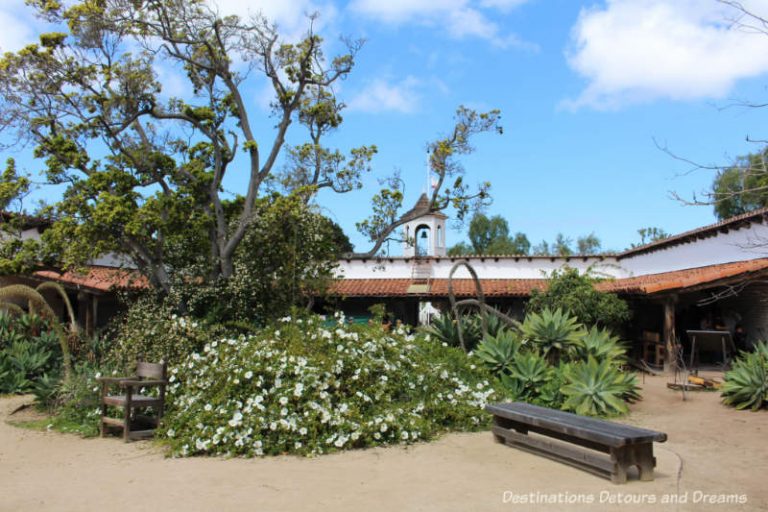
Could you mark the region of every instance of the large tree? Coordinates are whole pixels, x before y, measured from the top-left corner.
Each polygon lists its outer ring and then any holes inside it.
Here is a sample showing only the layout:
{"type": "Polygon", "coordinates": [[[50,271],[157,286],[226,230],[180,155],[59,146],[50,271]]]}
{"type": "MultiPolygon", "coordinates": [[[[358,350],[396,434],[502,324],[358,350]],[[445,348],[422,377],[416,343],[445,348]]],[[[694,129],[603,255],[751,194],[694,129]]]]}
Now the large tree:
{"type": "MultiPolygon", "coordinates": [[[[42,211],[54,221],[39,245],[34,240],[3,254],[15,265],[50,261],[66,267],[78,266],[109,251],[125,255],[161,290],[169,292],[175,268],[205,269],[198,278],[213,282],[234,276],[236,251],[259,212],[255,206],[266,184],[280,183],[307,202],[324,187],[342,193],[361,187],[361,175],[369,170],[375,146],[354,147],[348,156],[323,144],[323,137],[340,126],[343,104],[337,101],[332,85],[351,73],[361,41],[347,41],[344,54],[328,59],[310,18],[304,39],[287,43],[265,18],[222,17],[202,0],[81,0],[65,5],[57,0],[29,0],[39,15],[68,31],[43,34],[39,43],[3,56],[0,66],[1,128],[34,146],[35,156],[45,162],[44,174],[50,184],[64,186],[63,198],[42,211]],[[169,100],[157,75],[157,66],[183,71],[193,94],[169,100]],[[248,98],[263,80],[274,91],[271,116],[251,111],[248,98]],[[285,166],[277,169],[290,126],[303,125],[309,138],[306,143],[288,147],[285,166]],[[225,179],[235,176],[243,186],[233,196],[225,193],[225,179]]],[[[477,133],[499,128],[497,111],[482,113],[460,107],[452,132],[430,144],[430,166],[437,179],[427,207],[401,215],[403,188],[394,180],[373,198],[373,215],[358,226],[373,242],[369,254],[375,254],[399,226],[418,216],[454,207],[460,218],[487,195],[488,183],[473,192],[462,180],[463,169],[456,156],[473,151],[469,140],[477,133]]],[[[11,168],[4,176],[17,176],[11,168]]]]}
{"type": "MultiPolygon", "coordinates": [[[[321,38],[313,32],[311,22],[303,40],[293,43],[282,41],[275,27],[261,16],[246,20],[234,16],[222,17],[200,0],[81,0],[66,7],[56,0],[33,0],[38,13],[69,32],[44,34],[38,43],[3,57],[0,68],[3,126],[34,145],[36,158],[45,159],[45,175],[50,183],[67,185],[62,199],[47,210],[55,222],[45,234],[44,243],[63,265],[76,265],[110,251],[126,254],[159,289],[169,290],[173,266],[185,264],[189,255],[205,254],[208,279],[229,278],[234,274],[234,255],[257,211],[254,206],[264,183],[272,176],[290,126],[297,120],[308,127],[313,145],[321,141],[312,127],[341,121],[327,117],[336,108],[331,86],[351,72],[359,43],[349,42],[346,53],[331,59],[324,57],[321,38]],[[182,69],[194,93],[191,97],[165,99],[155,71],[156,64],[182,69]],[[245,91],[249,77],[263,76],[273,89],[272,119],[252,113],[245,91]],[[244,185],[237,215],[228,215],[223,181],[231,173],[241,174],[244,185]],[[274,126],[268,139],[262,135],[266,124],[274,126]]],[[[324,166],[325,180],[351,181],[350,174],[363,170],[373,150],[353,150],[354,166],[324,166]]],[[[328,151],[333,160],[340,161],[339,153],[328,151]]]]}

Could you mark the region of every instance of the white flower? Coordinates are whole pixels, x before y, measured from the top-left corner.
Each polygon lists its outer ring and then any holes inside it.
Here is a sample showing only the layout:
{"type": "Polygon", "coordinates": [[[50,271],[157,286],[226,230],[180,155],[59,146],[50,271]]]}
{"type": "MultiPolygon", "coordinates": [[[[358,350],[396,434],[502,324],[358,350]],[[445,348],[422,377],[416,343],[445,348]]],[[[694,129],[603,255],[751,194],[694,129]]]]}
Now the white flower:
{"type": "Polygon", "coordinates": [[[249,370],[249,371],[246,372],[244,376],[246,380],[247,379],[250,380],[253,376],[253,372],[249,370]]]}
{"type": "Polygon", "coordinates": [[[304,427],[303,427],[299,429],[299,434],[303,436],[307,435],[308,432],[306,428],[304,427]]]}
{"type": "Polygon", "coordinates": [[[212,410],[212,406],[211,404],[207,404],[204,406],[204,410],[206,411],[210,411],[212,410]]]}
{"type": "Polygon", "coordinates": [[[300,397],[302,394],[304,386],[301,382],[300,382],[295,385],[293,393],[295,397],[300,397]]]}
{"type": "Polygon", "coordinates": [[[171,438],[173,438],[175,435],[175,430],[173,429],[169,429],[167,432],[167,436],[171,438]]]}
{"type": "Polygon", "coordinates": [[[238,410],[234,414],[232,418],[228,423],[231,427],[236,427],[242,424],[242,421],[243,417],[242,413],[238,410]]]}
{"type": "Polygon", "coordinates": [[[280,397],[279,401],[280,405],[286,405],[288,402],[288,398],[283,396],[284,397],[280,397]]]}
{"type": "Polygon", "coordinates": [[[295,449],[299,449],[303,446],[302,443],[297,441],[297,442],[294,443],[294,447],[295,449]]]}

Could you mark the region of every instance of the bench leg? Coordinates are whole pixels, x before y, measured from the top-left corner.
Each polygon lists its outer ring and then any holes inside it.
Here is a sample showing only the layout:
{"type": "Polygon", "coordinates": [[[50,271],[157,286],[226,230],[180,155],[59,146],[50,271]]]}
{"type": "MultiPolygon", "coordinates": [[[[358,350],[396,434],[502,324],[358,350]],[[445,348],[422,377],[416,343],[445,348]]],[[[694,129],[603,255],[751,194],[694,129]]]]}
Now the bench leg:
{"type": "Polygon", "coordinates": [[[629,464],[627,462],[627,451],[626,447],[619,447],[617,448],[611,448],[610,453],[611,461],[615,464],[611,473],[611,481],[615,484],[624,484],[627,480],[627,468],[629,464]]]}
{"type": "Polygon", "coordinates": [[[611,479],[613,483],[621,484],[627,482],[627,471],[629,467],[636,466],[639,472],[639,479],[642,481],[650,481],[654,480],[654,473],[655,459],[653,456],[653,447],[652,443],[646,443],[644,444],[632,445],[615,448],[611,448],[611,459],[614,463],[614,468],[611,474],[611,479]]]}

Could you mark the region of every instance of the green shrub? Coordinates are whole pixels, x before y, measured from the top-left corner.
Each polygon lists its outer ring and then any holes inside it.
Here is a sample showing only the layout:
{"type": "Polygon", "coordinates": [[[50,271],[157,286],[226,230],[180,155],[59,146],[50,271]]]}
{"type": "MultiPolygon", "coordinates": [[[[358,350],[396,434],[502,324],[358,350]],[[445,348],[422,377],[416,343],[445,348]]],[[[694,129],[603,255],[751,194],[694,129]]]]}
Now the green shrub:
{"type": "Polygon", "coordinates": [[[540,398],[544,385],[551,377],[553,370],[544,358],[534,351],[527,351],[519,353],[508,369],[509,373],[503,373],[500,377],[501,382],[514,400],[533,402],[540,398]]]}
{"type": "Polygon", "coordinates": [[[85,437],[93,437],[99,434],[100,408],[100,388],[96,378],[102,374],[94,365],[87,362],[81,362],[75,365],[70,380],[61,382],[55,395],[55,401],[52,405],[53,412],[50,422],[51,428],[59,431],[79,434],[85,437]]]}
{"type": "Polygon", "coordinates": [[[618,330],[627,321],[631,318],[631,313],[626,302],[614,294],[597,291],[594,286],[601,280],[586,274],[580,274],[578,270],[566,267],[561,270],[554,271],[549,278],[547,287],[545,291],[533,290],[529,301],[526,306],[526,313],[540,313],[546,309],[554,310],[561,309],[576,317],[580,322],[590,327],[596,325],[608,327],[614,330],[618,330]]]}
{"type": "Polygon", "coordinates": [[[137,359],[155,362],[164,360],[170,364],[176,364],[193,352],[201,350],[204,345],[213,340],[216,335],[222,332],[221,328],[208,326],[201,321],[177,315],[174,308],[166,301],[160,301],[150,295],[136,299],[123,315],[111,327],[111,348],[106,358],[112,365],[125,371],[131,370],[137,359]]]}
{"type": "Polygon", "coordinates": [[[751,408],[754,412],[765,406],[768,399],[768,343],[760,342],[755,347],[755,352],[744,352],[733,362],[732,369],[725,374],[721,395],[725,404],[741,409],[751,408]]]}
{"type": "Polygon", "coordinates": [[[291,453],[311,455],[344,449],[426,440],[449,430],[472,430],[485,425],[488,419],[482,407],[495,396],[485,371],[474,366],[461,350],[449,347],[421,335],[410,335],[401,327],[386,333],[380,325],[347,325],[341,317],[332,327],[318,317],[287,319],[255,335],[215,340],[171,369],[168,412],[162,429],[174,455],[215,454],[251,456],[291,453]]]}
{"type": "Polygon", "coordinates": [[[5,311],[0,311],[0,393],[27,393],[34,390],[38,381],[48,375],[60,375],[62,359],[58,334],[54,331],[49,322],[36,315],[28,314],[13,316],[5,311]]]}

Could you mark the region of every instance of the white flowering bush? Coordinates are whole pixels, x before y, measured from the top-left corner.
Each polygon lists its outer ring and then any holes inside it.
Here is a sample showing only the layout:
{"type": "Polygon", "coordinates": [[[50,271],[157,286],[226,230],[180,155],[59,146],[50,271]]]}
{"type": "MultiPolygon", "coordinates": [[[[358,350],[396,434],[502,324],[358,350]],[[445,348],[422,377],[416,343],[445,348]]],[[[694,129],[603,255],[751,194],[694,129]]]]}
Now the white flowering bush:
{"type": "Polygon", "coordinates": [[[168,301],[162,302],[150,296],[146,296],[135,300],[127,310],[112,326],[112,331],[108,337],[110,341],[108,360],[123,371],[132,371],[137,359],[155,362],[164,360],[170,364],[176,364],[193,352],[198,351],[206,344],[225,331],[222,327],[212,326],[194,318],[177,315],[168,301]]]}
{"type": "Polygon", "coordinates": [[[314,455],[338,450],[426,440],[449,430],[473,430],[485,426],[488,419],[482,408],[495,397],[485,370],[474,366],[464,353],[423,336],[409,335],[403,327],[387,333],[380,325],[347,325],[342,317],[330,322],[318,317],[286,318],[256,335],[227,338],[206,344],[203,349],[172,368],[168,393],[169,408],[162,428],[173,455],[182,456],[205,454],[236,456],[256,456],[288,453],[314,455]]]}

